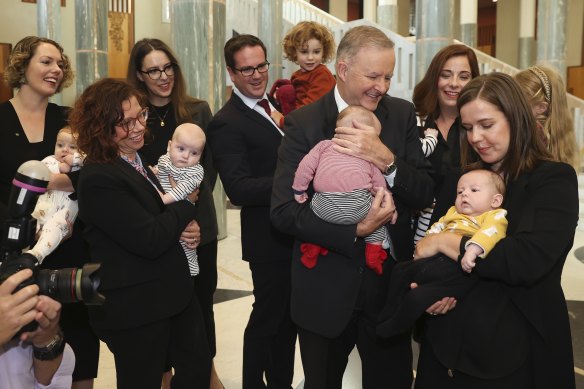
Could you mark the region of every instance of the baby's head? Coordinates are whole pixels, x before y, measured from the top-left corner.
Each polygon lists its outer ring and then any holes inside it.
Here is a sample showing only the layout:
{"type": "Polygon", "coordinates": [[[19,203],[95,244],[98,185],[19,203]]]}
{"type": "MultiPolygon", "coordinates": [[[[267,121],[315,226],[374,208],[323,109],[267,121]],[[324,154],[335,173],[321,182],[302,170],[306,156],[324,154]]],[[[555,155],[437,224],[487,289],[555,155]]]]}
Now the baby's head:
{"type": "Polygon", "coordinates": [[[374,127],[379,136],[381,129],[381,125],[374,113],[361,106],[353,105],[355,106],[349,106],[340,112],[337,118],[336,127],[350,127],[354,128],[353,120],[363,124],[374,127]]]}
{"type": "Polygon", "coordinates": [[[54,152],[54,156],[59,162],[63,162],[64,157],[68,155],[72,155],[78,152],[77,142],[75,137],[70,127],[69,126],[65,126],[58,132],[54,152]]]}
{"type": "Polygon", "coordinates": [[[200,127],[192,123],[185,123],[180,125],[176,128],[172,138],[168,144],[167,150],[171,161],[173,165],[179,168],[190,167],[196,165],[199,161],[205,145],[206,139],[204,132],[200,127]]]}
{"type": "Polygon", "coordinates": [[[455,206],[458,213],[470,216],[477,216],[488,211],[498,208],[502,205],[505,192],[505,184],[501,176],[490,170],[478,169],[469,171],[460,177],[457,187],[457,194],[455,206]]]}
{"type": "Polygon", "coordinates": [[[303,21],[294,26],[286,35],[283,40],[283,46],[285,58],[298,64],[302,70],[307,71],[313,70],[322,63],[326,63],[333,59],[335,48],[334,37],[327,27],[318,23],[310,21],[303,21]]]}

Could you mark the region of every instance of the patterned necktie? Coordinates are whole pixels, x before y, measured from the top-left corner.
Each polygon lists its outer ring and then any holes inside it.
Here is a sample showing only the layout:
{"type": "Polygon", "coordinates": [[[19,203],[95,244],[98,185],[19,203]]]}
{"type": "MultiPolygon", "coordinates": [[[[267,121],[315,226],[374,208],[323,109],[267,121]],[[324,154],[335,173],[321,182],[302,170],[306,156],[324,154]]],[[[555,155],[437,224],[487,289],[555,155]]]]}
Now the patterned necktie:
{"type": "Polygon", "coordinates": [[[257,102],[257,104],[261,106],[267,114],[269,118],[270,116],[271,118],[271,111],[268,100],[267,99],[263,99],[257,102]]]}

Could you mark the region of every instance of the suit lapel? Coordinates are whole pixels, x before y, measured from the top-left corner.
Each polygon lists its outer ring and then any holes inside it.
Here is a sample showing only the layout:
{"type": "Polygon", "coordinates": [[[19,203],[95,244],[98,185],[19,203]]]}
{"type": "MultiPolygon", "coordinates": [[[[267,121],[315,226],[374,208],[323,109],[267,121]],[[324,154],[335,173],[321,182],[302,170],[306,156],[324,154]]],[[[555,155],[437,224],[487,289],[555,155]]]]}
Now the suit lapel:
{"type": "Polygon", "coordinates": [[[390,113],[387,107],[386,99],[389,97],[384,96],[378,105],[374,113],[380,122],[382,131],[381,129],[380,137],[385,145],[394,145],[399,144],[397,141],[397,134],[393,131],[386,129],[389,119],[390,113]]]}
{"type": "MultiPolygon", "coordinates": [[[[162,205],[162,200],[160,195],[150,182],[146,179],[128,163],[119,157],[114,164],[128,179],[132,183],[134,188],[140,188],[140,191],[144,193],[148,193],[158,200],[162,205]]],[[[164,193],[158,181],[154,175],[149,168],[145,168],[148,176],[155,184],[160,191],[164,193]]]]}
{"type": "Polygon", "coordinates": [[[336,122],[339,114],[339,110],[335,100],[334,91],[334,87],[324,98],[324,115],[325,113],[324,127],[322,128],[323,138],[321,139],[332,139],[335,133],[336,122]]]}
{"type": "Polygon", "coordinates": [[[253,109],[249,108],[234,92],[231,97],[231,101],[236,108],[241,111],[244,116],[253,121],[257,123],[260,127],[270,131],[271,133],[275,132],[280,135],[278,130],[273,122],[268,121],[265,117],[253,109]]]}

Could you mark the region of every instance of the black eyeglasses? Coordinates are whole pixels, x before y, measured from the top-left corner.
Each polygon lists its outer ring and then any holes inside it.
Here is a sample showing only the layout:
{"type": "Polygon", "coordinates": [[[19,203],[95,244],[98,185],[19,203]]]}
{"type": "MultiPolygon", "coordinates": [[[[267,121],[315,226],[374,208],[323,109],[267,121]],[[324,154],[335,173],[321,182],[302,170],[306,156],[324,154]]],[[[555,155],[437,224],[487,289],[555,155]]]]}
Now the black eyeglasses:
{"type": "Polygon", "coordinates": [[[130,132],[131,131],[135,128],[136,124],[137,120],[138,121],[144,126],[145,126],[148,118],[148,114],[149,114],[148,108],[144,108],[143,110],[139,112],[137,117],[135,118],[127,118],[125,119],[121,122],[117,124],[119,126],[123,128],[126,132],[130,132]]]}
{"type": "Polygon", "coordinates": [[[170,77],[174,75],[175,71],[175,64],[171,63],[163,67],[163,69],[154,68],[146,71],[139,70],[142,74],[147,74],[149,78],[153,80],[157,80],[161,78],[163,72],[165,73],[167,77],[170,77]]]}
{"type": "Polygon", "coordinates": [[[244,77],[248,77],[253,75],[257,69],[259,74],[260,73],[264,73],[268,71],[270,63],[267,61],[255,67],[248,66],[248,67],[239,68],[239,69],[234,67],[233,69],[240,72],[244,77]]]}

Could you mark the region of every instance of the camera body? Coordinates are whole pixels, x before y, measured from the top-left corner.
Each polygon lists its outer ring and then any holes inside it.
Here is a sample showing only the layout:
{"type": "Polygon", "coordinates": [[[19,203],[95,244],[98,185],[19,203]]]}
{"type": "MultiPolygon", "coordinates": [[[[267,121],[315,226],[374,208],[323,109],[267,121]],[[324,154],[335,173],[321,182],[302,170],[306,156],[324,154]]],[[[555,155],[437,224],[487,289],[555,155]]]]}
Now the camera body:
{"type": "Polygon", "coordinates": [[[38,196],[46,191],[51,174],[48,168],[41,161],[27,161],[19,167],[14,179],[8,205],[8,217],[4,223],[2,241],[0,248],[0,284],[12,275],[24,269],[29,269],[33,270],[33,276],[23,282],[16,288],[15,292],[31,284],[37,284],[39,288],[39,293],[50,297],[62,303],[69,303],[82,301],[87,305],[102,305],[106,299],[97,290],[100,283],[98,270],[101,264],[95,263],[87,263],[81,268],[68,268],[57,270],[39,269],[37,258],[30,253],[22,253],[23,249],[32,245],[35,241],[36,221],[31,215],[35,207],[38,196]]]}

